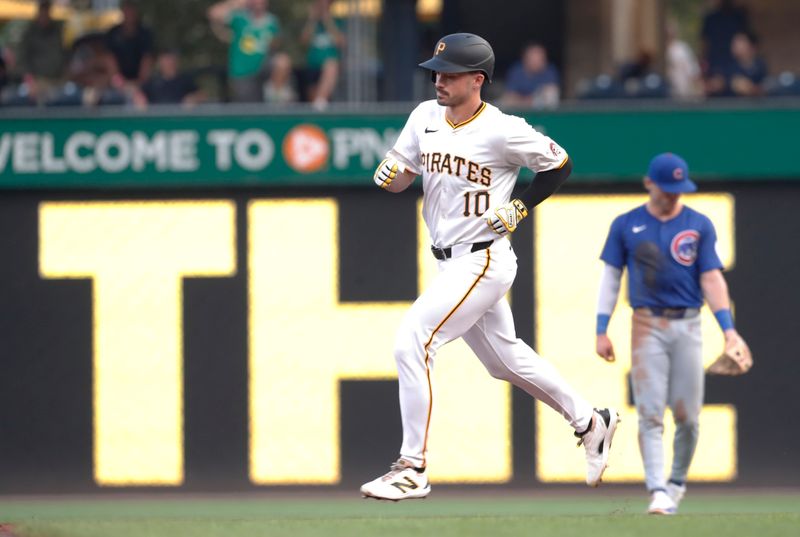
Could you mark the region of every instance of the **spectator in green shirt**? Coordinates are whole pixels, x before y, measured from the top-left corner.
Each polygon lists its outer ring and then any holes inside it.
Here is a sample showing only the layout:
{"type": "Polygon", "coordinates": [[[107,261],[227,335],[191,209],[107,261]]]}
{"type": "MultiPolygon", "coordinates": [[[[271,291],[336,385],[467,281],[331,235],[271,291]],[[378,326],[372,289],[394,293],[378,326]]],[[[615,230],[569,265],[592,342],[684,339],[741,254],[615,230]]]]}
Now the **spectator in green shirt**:
{"type": "Polygon", "coordinates": [[[279,21],[268,9],[268,0],[225,0],[211,6],[208,11],[213,30],[218,37],[230,43],[229,52],[229,74],[233,100],[237,102],[260,102],[266,94],[268,100],[275,102],[286,102],[295,99],[290,85],[291,63],[287,54],[275,51],[280,29],[279,21]]]}
{"type": "Polygon", "coordinates": [[[330,10],[330,0],[315,0],[310,6],[308,18],[301,35],[301,42],[308,47],[306,72],[307,96],[316,108],[321,109],[326,107],[335,89],[338,78],[340,66],[340,50],[344,47],[345,41],[344,35],[337,26],[332,17],[330,10]]]}

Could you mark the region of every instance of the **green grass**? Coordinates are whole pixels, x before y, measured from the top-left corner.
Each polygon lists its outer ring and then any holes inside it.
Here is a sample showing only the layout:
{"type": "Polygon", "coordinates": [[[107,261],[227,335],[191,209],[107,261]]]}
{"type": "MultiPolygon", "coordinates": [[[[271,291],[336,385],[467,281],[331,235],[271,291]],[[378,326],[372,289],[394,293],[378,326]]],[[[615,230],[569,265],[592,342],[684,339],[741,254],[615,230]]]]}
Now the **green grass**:
{"type": "Polygon", "coordinates": [[[378,537],[467,536],[532,536],[587,537],[666,536],[763,537],[800,535],[800,492],[777,494],[725,494],[695,493],[681,505],[681,514],[674,517],[656,517],[643,515],[647,500],[642,496],[627,496],[596,491],[578,494],[559,492],[549,496],[541,492],[526,495],[497,492],[458,494],[447,492],[434,495],[423,501],[387,503],[338,496],[327,498],[317,493],[307,497],[298,494],[211,498],[204,496],[194,498],[174,497],[80,499],[0,500],[0,522],[13,524],[15,534],[22,537],[247,537],[272,536],[309,537],[313,536],[342,537],[365,535],[378,537]]]}

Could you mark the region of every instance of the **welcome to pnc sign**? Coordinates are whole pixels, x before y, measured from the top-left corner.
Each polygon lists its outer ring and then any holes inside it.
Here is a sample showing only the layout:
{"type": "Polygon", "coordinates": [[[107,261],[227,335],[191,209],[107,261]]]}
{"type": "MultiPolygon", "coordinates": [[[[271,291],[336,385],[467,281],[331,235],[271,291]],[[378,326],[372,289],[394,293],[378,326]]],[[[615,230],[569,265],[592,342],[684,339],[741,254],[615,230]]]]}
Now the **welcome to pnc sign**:
{"type": "Polygon", "coordinates": [[[138,121],[123,129],[118,123],[112,128],[79,128],[72,130],[51,129],[6,131],[0,134],[0,185],[34,186],[38,184],[88,186],[94,181],[102,185],[183,184],[214,184],[244,181],[250,183],[279,183],[294,178],[317,174],[320,182],[330,181],[330,173],[343,173],[368,180],[373,169],[393,144],[399,131],[393,128],[338,126],[326,130],[313,123],[293,124],[286,132],[269,124],[257,126],[251,121],[237,128],[219,128],[204,124],[195,128],[175,128],[169,123],[142,125],[138,121]]]}

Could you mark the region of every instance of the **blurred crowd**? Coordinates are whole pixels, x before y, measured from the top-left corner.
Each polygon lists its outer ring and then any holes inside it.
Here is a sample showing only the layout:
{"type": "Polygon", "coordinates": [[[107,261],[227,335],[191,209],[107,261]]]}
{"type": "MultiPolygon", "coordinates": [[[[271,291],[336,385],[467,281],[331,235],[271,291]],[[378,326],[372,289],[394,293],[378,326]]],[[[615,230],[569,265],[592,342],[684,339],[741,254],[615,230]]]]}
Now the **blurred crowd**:
{"type": "Polygon", "coordinates": [[[709,98],[776,96],[800,96],[800,82],[793,72],[770,73],[767,62],[759,48],[759,40],[751,24],[747,11],[733,0],[718,0],[714,6],[704,14],[699,37],[700,49],[697,54],[686,40],[681,39],[679,26],[676,20],[668,19],[665,30],[665,48],[662,52],[663,68],[658,67],[655,56],[651,51],[641,50],[633,61],[622,64],[614,74],[601,74],[579,82],[577,97],[585,99],[624,98],[670,98],[678,100],[699,100],[709,98]]]}
{"type": "Polygon", "coordinates": [[[228,43],[228,75],[232,102],[259,102],[286,103],[300,100],[309,101],[317,108],[324,109],[331,99],[339,77],[339,60],[345,39],[339,24],[333,19],[330,9],[330,0],[315,0],[310,6],[308,16],[299,39],[307,53],[305,69],[299,70],[293,68],[289,55],[281,50],[281,26],[277,18],[269,12],[267,0],[226,0],[209,7],[208,17],[218,38],[228,43]]]}
{"type": "MultiPolygon", "coordinates": [[[[68,51],[65,44],[63,23],[52,18],[52,0],[39,0],[36,15],[25,30],[16,50],[0,49],[0,101],[7,106],[67,106],[128,105],[144,108],[151,104],[178,104],[190,106],[206,101],[208,97],[196,82],[194,74],[181,68],[181,51],[173,48],[157,48],[154,33],[143,21],[137,0],[121,0],[122,21],[103,32],[92,32],[75,39],[68,51]],[[16,83],[11,83],[11,72],[20,73],[16,83]]],[[[344,34],[330,13],[330,0],[313,0],[299,39],[306,52],[305,67],[298,69],[293,66],[288,54],[281,50],[281,23],[269,10],[268,0],[226,0],[213,4],[208,10],[209,23],[215,35],[228,45],[227,83],[219,98],[235,102],[268,102],[281,104],[303,100],[309,102],[319,109],[325,108],[333,96],[339,76],[339,59],[344,43],[344,34]]]]}
{"type": "Polygon", "coordinates": [[[75,40],[68,51],[65,46],[63,22],[52,19],[52,1],[40,0],[35,17],[24,31],[15,56],[17,71],[22,75],[19,83],[3,91],[3,104],[15,106],[65,106],[80,105],[89,106],[128,103],[143,107],[150,103],[180,103],[189,104],[202,101],[203,95],[190,77],[180,71],[178,50],[155,50],[153,33],[141,20],[138,6],[134,0],[124,0],[121,5],[122,21],[101,33],[88,33],[75,40]]]}
{"type": "MultiPolygon", "coordinates": [[[[75,39],[66,49],[62,22],[53,19],[51,0],[40,0],[35,18],[28,24],[16,49],[0,48],[0,104],[14,106],[131,105],[142,109],[152,104],[180,104],[189,107],[208,100],[275,103],[308,102],[321,111],[336,96],[345,41],[342,22],[332,16],[330,0],[313,0],[300,34],[291,36],[293,43],[299,43],[306,58],[296,66],[284,49],[281,21],[269,10],[268,0],[225,0],[212,4],[206,13],[212,33],[228,46],[227,67],[222,77],[224,89],[211,96],[196,81],[197,70],[188,71],[181,68],[182,52],[174,48],[157,48],[153,30],[145,23],[137,0],[121,0],[121,21],[103,32],[90,32],[75,39]]],[[[640,51],[635,58],[617,67],[616,71],[580,80],[574,93],[578,99],[629,98],[697,99],[723,97],[800,94],[799,84],[791,72],[771,76],[746,12],[731,0],[720,0],[715,8],[704,14],[698,52],[681,38],[677,21],[667,21],[665,51],[640,51]]],[[[564,92],[560,73],[542,43],[528,41],[500,84],[503,104],[514,107],[557,108],[564,92]]]]}

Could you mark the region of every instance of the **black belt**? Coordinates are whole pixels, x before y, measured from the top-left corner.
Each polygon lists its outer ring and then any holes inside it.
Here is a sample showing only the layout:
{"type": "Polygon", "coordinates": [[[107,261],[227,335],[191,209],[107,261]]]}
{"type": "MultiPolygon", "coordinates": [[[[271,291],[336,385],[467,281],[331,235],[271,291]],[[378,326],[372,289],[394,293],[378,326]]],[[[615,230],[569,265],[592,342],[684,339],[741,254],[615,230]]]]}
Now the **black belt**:
{"type": "MultiPolygon", "coordinates": [[[[434,247],[436,246],[431,246],[431,250],[434,256],[438,260],[444,260],[448,259],[452,257],[452,247],[440,248],[434,247]]],[[[470,252],[476,252],[487,248],[492,245],[494,241],[490,240],[491,241],[480,242],[472,244],[470,252]]]]}
{"type": "Polygon", "coordinates": [[[685,308],[687,307],[675,308],[649,307],[645,307],[640,309],[642,309],[650,312],[653,316],[666,318],[669,319],[681,319],[696,316],[699,312],[698,308],[685,308]]]}

